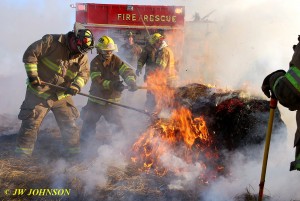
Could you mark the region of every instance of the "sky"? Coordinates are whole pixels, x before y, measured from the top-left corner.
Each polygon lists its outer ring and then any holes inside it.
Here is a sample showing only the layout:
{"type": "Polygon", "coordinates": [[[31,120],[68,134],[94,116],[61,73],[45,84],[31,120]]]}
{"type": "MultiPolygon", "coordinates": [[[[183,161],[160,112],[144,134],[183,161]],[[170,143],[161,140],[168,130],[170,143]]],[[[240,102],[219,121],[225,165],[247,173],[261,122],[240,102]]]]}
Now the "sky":
{"type": "MultiPolygon", "coordinates": [[[[202,0],[178,0],[174,1],[166,0],[153,0],[146,3],[150,5],[184,5],[186,12],[185,21],[191,21],[195,12],[199,13],[201,18],[212,11],[214,11],[208,19],[215,21],[205,30],[210,34],[204,39],[208,47],[208,63],[209,69],[205,69],[192,59],[203,51],[201,41],[192,41],[191,46],[186,49],[188,61],[181,76],[193,80],[199,80],[199,78],[206,83],[214,84],[218,87],[233,89],[243,89],[253,94],[265,99],[260,89],[262,81],[266,75],[278,69],[287,69],[292,55],[292,46],[297,43],[297,38],[300,33],[300,1],[296,0],[212,0],[208,1],[202,0]],[[200,49],[194,49],[199,45],[200,49]]],[[[0,105],[0,114],[6,113],[17,115],[20,106],[25,96],[25,83],[26,77],[22,59],[23,53],[30,44],[44,35],[50,33],[66,33],[72,29],[75,19],[75,9],[69,6],[77,2],[72,0],[0,0],[2,23],[0,35],[0,52],[2,56],[0,60],[0,90],[1,94],[0,105]]],[[[277,196],[278,200],[284,196],[285,200],[300,199],[300,194],[297,187],[299,176],[296,172],[289,172],[289,162],[293,160],[293,139],[296,128],[295,121],[295,113],[279,106],[284,121],[288,127],[288,140],[281,142],[276,141],[271,146],[270,163],[266,179],[266,188],[277,196]],[[271,159],[280,157],[280,161],[271,159]]],[[[235,194],[234,190],[241,190],[249,185],[256,189],[259,182],[261,164],[260,161],[247,161],[246,165],[238,168],[238,164],[233,164],[232,168],[236,173],[234,183],[224,178],[219,180],[208,192],[207,200],[213,200],[212,197],[216,196],[228,198],[235,194]]],[[[139,0],[130,1],[120,0],[112,0],[108,1],[78,1],[78,2],[128,4],[141,4],[139,0]]],[[[195,26],[193,30],[194,35],[203,34],[203,29],[195,26]]],[[[242,154],[237,153],[237,163],[245,160],[242,154]]],[[[77,98],[77,104],[81,104],[87,99],[77,98]]]]}

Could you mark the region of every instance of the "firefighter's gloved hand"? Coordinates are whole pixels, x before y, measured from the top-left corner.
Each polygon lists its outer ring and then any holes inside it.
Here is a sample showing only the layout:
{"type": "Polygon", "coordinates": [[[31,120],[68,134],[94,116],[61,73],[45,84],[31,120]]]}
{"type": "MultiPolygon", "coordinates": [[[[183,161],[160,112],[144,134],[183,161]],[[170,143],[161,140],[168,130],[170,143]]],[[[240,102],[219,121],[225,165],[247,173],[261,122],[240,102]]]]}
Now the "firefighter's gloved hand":
{"type": "Polygon", "coordinates": [[[138,85],[137,87],[136,83],[132,83],[134,84],[129,85],[128,91],[134,92],[134,91],[138,90],[138,85]]]}
{"type": "Polygon", "coordinates": [[[75,84],[71,84],[69,88],[67,88],[67,91],[66,89],[65,94],[69,94],[73,96],[74,96],[78,93],[80,92],[80,88],[76,85],[75,84]]]}
{"type": "Polygon", "coordinates": [[[137,76],[140,76],[142,74],[140,69],[137,69],[135,73],[136,73],[137,76]]]}
{"type": "Polygon", "coordinates": [[[117,91],[121,92],[125,89],[125,85],[123,85],[123,81],[115,81],[111,83],[112,88],[117,91]]]}
{"type": "Polygon", "coordinates": [[[274,96],[274,91],[273,93],[272,88],[276,80],[280,77],[286,74],[287,73],[283,70],[278,70],[274,72],[273,72],[267,76],[265,78],[263,81],[261,88],[264,94],[269,98],[272,96],[273,98],[274,96]]]}
{"type": "Polygon", "coordinates": [[[35,77],[28,77],[28,80],[31,85],[36,86],[40,86],[41,85],[41,81],[39,77],[37,76],[33,76],[35,77]]]}
{"type": "Polygon", "coordinates": [[[263,81],[261,88],[264,94],[269,98],[270,98],[271,89],[269,81],[270,77],[270,75],[268,75],[263,81]]]}

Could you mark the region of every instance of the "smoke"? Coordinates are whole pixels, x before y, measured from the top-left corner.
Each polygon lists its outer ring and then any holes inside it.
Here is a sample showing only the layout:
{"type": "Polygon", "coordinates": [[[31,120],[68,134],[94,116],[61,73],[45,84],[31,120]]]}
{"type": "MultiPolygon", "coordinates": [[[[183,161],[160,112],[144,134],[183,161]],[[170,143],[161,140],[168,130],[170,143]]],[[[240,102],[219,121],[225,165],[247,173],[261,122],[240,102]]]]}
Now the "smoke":
{"type": "Polygon", "coordinates": [[[235,89],[240,89],[245,84],[251,85],[251,88],[259,89],[261,82],[266,74],[278,68],[287,68],[289,60],[292,54],[292,45],[297,42],[297,32],[295,28],[298,24],[298,19],[289,17],[289,13],[296,8],[296,1],[287,6],[279,3],[271,3],[268,1],[263,1],[251,3],[248,1],[221,4],[224,6],[211,7],[216,11],[211,15],[212,23],[200,23],[191,25],[192,32],[189,29],[190,36],[186,39],[193,38],[185,49],[194,56],[198,55],[198,62],[189,55],[188,55],[187,73],[186,77],[196,78],[203,75],[207,75],[202,79],[206,82],[235,89]],[[207,70],[213,75],[208,75],[207,70]],[[195,50],[194,46],[200,47],[195,50]],[[189,52],[189,47],[193,50],[189,52]],[[196,67],[199,71],[194,71],[196,67]],[[193,73],[188,73],[190,69],[193,73]],[[197,52],[203,53],[202,55],[197,52]]]}
{"type": "Polygon", "coordinates": [[[117,139],[111,144],[103,145],[98,148],[98,157],[91,164],[88,170],[80,176],[86,184],[86,192],[91,193],[91,191],[95,189],[94,188],[98,186],[100,187],[104,187],[107,183],[107,170],[111,167],[117,167],[123,169],[124,169],[127,163],[126,163],[125,159],[126,157],[122,154],[124,150],[121,149],[125,148],[122,145],[123,142],[117,140],[117,139]]]}
{"type": "Polygon", "coordinates": [[[185,161],[178,157],[169,153],[167,153],[162,155],[160,159],[164,167],[167,167],[171,172],[175,172],[176,177],[172,180],[168,186],[169,189],[175,189],[179,190],[186,189],[193,189],[193,186],[199,178],[199,175],[204,173],[204,168],[198,161],[194,164],[189,164],[185,161]],[[178,173],[178,170],[182,170],[180,171],[178,173]]]}
{"type": "MultiPolygon", "coordinates": [[[[299,18],[289,14],[297,11],[300,6],[299,2],[291,1],[286,5],[281,1],[233,1],[210,8],[217,10],[212,14],[214,23],[208,24],[207,34],[199,38],[202,42],[203,46],[199,45],[199,50],[193,48],[192,44],[190,53],[196,55],[198,51],[208,55],[205,57],[200,57],[199,61],[188,58],[189,63],[186,70],[185,79],[197,79],[198,75],[206,83],[211,83],[223,88],[238,89],[244,89],[253,94],[263,97],[260,88],[262,81],[266,75],[275,70],[280,69],[287,69],[292,55],[292,45],[297,43],[297,37],[299,33],[299,18]],[[206,73],[207,70],[213,73],[206,73]],[[194,70],[197,66],[198,71],[194,70]]],[[[299,176],[296,172],[289,172],[289,163],[294,160],[293,137],[296,129],[294,113],[280,106],[282,117],[288,128],[288,139],[274,139],[271,143],[265,188],[265,194],[272,196],[272,200],[286,200],[299,199],[300,195],[296,187],[296,182],[299,176]]],[[[221,178],[214,182],[205,193],[204,200],[233,200],[238,193],[246,192],[246,187],[254,194],[258,193],[258,187],[260,176],[263,151],[261,146],[259,154],[249,147],[248,152],[252,153],[252,157],[243,153],[235,153],[233,160],[230,160],[231,174],[230,178],[221,178]]],[[[191,38],[197,38],[197,34],[206,27],[203,25],[196,25],[192,27],[191,38]]],[[[197,43],[193,40],[190,44],[197,43]]],[[[261,129],[261,132],[267,132],[261,129]]]]}
{"type": "MultiPolygon", "coordinates": [[[[246,0],[242,1],[232,0],[213,0],[209,1],[199,0],[179,0],[170,2],[154,0],[146,4],[182,5],[186,6],[186,20],[193,20],[194,13],[199,12],[201,18],[214,11],[208,18],[212,23],[197,23],[186,25],[189,29],[184,31],[190,35],[186,39],[184,50],[185,62],[180,71],[181,81],[200,81],[211,84],[215,84],[219,87],[234,89],[245,89],[256,95],[263,96],[260,90],[260,86],[265,76],[273,71],[281,68],[286,70],[292,55],[292,47],[297,41],[297,37],[300,32],[299,15],[300,3],[296,0],[285,1],[281,0],[246,0]]],[[[1,56],[0,89],[2,94],[0,109],[1,113],[9,113],[17,115],[25,94],[25,81],[26,77],[22,61],[22,56],[26,48],[33,42],[48,33],[65,33],[71,30],[75,19],[75,10],[68,6],[75,1],[61,1],[57,0],[47,1],[32,0],[28,1],[24,0],[14,1],[5,0],[0,2],[2,21],[2,27],[0,35],[1,46],[0,50],[1,56]]],[[[289,163],[294,160],[293,137],[296,129],[295,120],[295,113],[280,106],[282,117],[288,128],[288,139],[272,139],[265,186],[265,191],[277,200],[284,200],[299,199],[300,195],[296,183],[299,179],[297,172],[289,172],[289,163]]],[[[99,146],[97,150],[98,156],[87,172],[82,176],[87,182],[87,189],[91,189],[97,185],[104,185],[107,178],[105,174],[108,167],[112,165],[122,167],[126,166],[125,151],[147,124],[147,118],[133,111],[123,111],[127,132],[127,138],[120,134],[113,136],[110,143],[99,146]]],[[[261,146],[258,151],[249,150],[252,154],[241,152],[235,153],[230,166],[231,178],[223,177],[214,182],[206,192],[205,200],[232,200],[236,194],[245,192],[246,187],[258,194],[258,189],[263,151],[261,146]]],[[[188,173],[180,180],[175,180],[170,184],[169,188],[182,188],[200,172],[196,165],[187,167],[188,173]]],[[[143,108],[145,92],[132,93],[126,92],[123,96],[123,103],[143,108]]],[[[174,160],[178,166],[188,165],[173,156],[165,155],[163,161],[174,160]]],[[[138,0],[131,1],[117,0],[103,3],[141,4],[138,0]]],[[[86,103],[86,98],[76,97],[76,104],[81,105],[86,103]]],[[[89,82],[83,91],[88,92],[89,82]]],[[[99,3],[101,1],[80,1],[99,3]]]]}
{"type": "MultiPolygon", "coordinates": [[[[229,168],[230,176],[222,177],[213,182],[205,192],[205,194],[201,194],[204,200],[234,200],[235,197],[244,193],[249,192],[253,195],[257,195],[259,191],[259,185],[264,151],[264,147],[257,145],[246,147],[242,150],[227,155],[229,163],[224,165],[229,168]]],[[[289,172],[289,165],[293,158],[294,153],[293,152],[292,146],[287,144],[286,141],[287,136],[281,134],[286,132],[285,128],[283,127],[273,131],[267,167],[267,171],[265,179],[264,195],[270,196],[272,201],[287,200],[293,200],[299,198],[300,195],[297,189],[297,172],[289,172]]]]}

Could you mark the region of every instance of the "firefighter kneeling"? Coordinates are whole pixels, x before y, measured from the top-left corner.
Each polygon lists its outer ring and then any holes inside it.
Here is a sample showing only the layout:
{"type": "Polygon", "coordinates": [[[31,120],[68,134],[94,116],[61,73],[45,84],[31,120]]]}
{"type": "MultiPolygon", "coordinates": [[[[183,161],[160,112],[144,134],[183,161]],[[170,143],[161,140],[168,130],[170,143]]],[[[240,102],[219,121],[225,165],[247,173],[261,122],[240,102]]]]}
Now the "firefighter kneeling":
{"type": "Polygon", "coordinates": [[[266,96],[270,98],[272,96],[278,100],[280,104],[292,111],[297,110],[296,115],[297,129],[295,135],[294,145],[296,148],[295,161],[291,163],[290,171],[295,170],[300,171],[300,111],[299,113],[300,107],[300,47],[299,42],[297,45],[293,46],[294,52],[292,59],[290,63],[290,69],[286,72],[283,70],[278,70],[268,75],[264,80],[262,86],[262,90],[266,96]]]}
{"type": "MultiPolygon", "coordinates": [[[[125,64],[120,58],[112,53],[117,50],[117,46],[114,42],[113,39],[107,36],[102,36],[98,41],[96,46],[98,55],[91,61],[90,68],[92,82],[90,89],[90,95],[96,96],[113,102],[120,102],[121,93],[124,89],[123,81],[120,80],[120,75],[128,86],[130,91],[136,91],[138,88],[136,84],[136,76],[132,69],[125,64]]],[[[96,131],[96,125],[102,115],[109,123],[116,125],[116,132],[122,131],[124,129],[121,116],[119,112],[119,108],[115,106],[102,101],[91,98],[89,98],[86,106],[84,106],[81,112],[81,118],[83,119],[83,123],[81,133],[81,140],[84,148],[87,143],[89,138],[95,135],[96,131]]]]}

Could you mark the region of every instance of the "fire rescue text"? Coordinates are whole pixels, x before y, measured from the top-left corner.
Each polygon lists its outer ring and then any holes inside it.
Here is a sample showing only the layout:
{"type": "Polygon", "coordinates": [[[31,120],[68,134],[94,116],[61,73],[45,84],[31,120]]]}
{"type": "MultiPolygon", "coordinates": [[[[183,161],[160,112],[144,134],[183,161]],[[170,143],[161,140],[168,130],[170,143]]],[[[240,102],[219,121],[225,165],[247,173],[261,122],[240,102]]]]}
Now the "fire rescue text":
{"type": "Polygon", "coordinates": [[[155,22],[169,22],[176,23],[176,16],[164,15],[140,15],[140,16],[138,19],[136,14],[117,14],[117,20],[120,21],[135,21],[139,20],[140,21],[141,19],[146,22],[155,22]]]}

